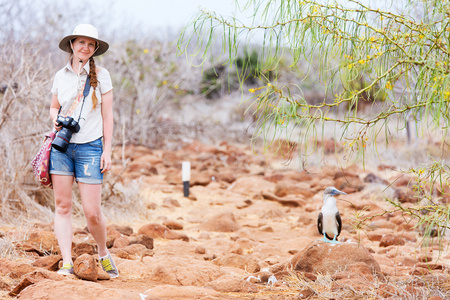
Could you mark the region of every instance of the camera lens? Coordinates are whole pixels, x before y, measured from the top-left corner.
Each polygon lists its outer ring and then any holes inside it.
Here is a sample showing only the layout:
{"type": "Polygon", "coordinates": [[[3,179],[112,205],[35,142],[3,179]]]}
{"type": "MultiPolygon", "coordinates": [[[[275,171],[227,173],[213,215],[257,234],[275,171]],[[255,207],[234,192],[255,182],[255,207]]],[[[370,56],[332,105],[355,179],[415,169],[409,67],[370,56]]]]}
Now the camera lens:
{"type": "Polygon", "coordinates": [[[68,146],[71,138],[72,136],[72,131],[64,127],[56,134],[56,136],[52,143],[52,147],[61,152],[66,152],[68,146]]]}

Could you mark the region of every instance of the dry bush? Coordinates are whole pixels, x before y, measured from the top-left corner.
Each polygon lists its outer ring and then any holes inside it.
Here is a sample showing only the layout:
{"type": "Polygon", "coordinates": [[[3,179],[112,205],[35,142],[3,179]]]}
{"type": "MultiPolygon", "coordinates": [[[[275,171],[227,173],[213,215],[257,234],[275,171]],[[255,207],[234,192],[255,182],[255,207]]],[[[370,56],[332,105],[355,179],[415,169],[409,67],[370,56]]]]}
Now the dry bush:
{"type": "Polygon", "coordinates": [[[108,219],[120,224],[129,224],[141,220],[148,220],[149,216],[149,212],[140,193],[141,189],[141,182],[138,180],[133,180],[125,185],[121,182],[113,181],[107,181],[104,187],[104,191],[103,196],[105,200],[103,203],[105,214],[108,219]]]}
{"type": "Polygon", "coordinates": [[[184,60],[176,56],[176,51],[170,43],[145,38],[140,41],[128,41],[116,46],[112,45],[107,57],[101,63],[110,71],[113,81],[115,102],[114,106],[115,134],[115,143],[125,143],[140,144],[152,147],[158,147],[162,146],[166,136],[162,127],[175,126],[172,122],[167,122],[167,118],[161,115],[161,111],[168,106],[176,109],[184,95],[196,93],[195,89],[197,76],[192,76],[193,72],[184,60]]]}
{"type": "Polygon", "coordinates": [[[17,250],[15,243],[19,241],[19,242],[26,241],[30,232],[31,232],[34,225],[35,224],[29,223],[23,224],[14,228],[15,229],[4,233],[0,231],[0,258],[5,258],[13,260],[20,258],[22,254],[23,254],[21,250],[17,250]]]}
{"type": "MultiPolygon", "coordinates": [[[[42,140],[44,131],[48,129],[47,114],[48,108],[45,103],[46,88],[51,80],[52,65],[49,53],[46,49],[45,44],[33,40],[41,38],[38,34],[34,35],[24,35],[11,29],[9,33],[4,31],[9,27],[2,27],[2,41],[0,45],[0,60],[4,63],[0,64],[0,100],[0,139],[2,143],[0,147],[0,163],[3,167],[3,172],[0,173],[0,182],[1,204],[0,217],[6,222],[16,222],[21,219],[17,217],[22,214],[30,218],[48,218],[50,210],[40,205],[34,200],[35,196],[46,204],[47,200],[43,200],[38,189],[29,185],[32,181],[30,174],[31,168],[29,164],[32,156],[37,152],[38,145],[42,140]]],[[[8,12],[22,15],[14,9],[21,8],[21,2],[16,2],[17,8],[12,2],[8,12]]],[[[1,7],[7,9],[6,4],[2,2],[1,7]]],[[[41,39],[45,40],[45,32],[41,39]]]]}
{"type": "Polygon", "coordinates": [[[0,238],[0,258],[6,258],[10,259],[16,256],[17,255],[16,252],[15,247],[10,239],[4,236],[0,238]]]}
{"type": "Polygon", "coordinates": [[[433,296],[439,296],[443,299],[450,297],[450,292],[447,280],[442,277],[430,275],[425,278],[419,277],[412,277],[405,280],[389,281],[378,279],[375,275],[375,280],[371,281],[364,280],[363,277],[359,279],[354,278],[354,284],[342,284],[332,279],[331,275],[324,275],[318,274],[317,280],[313,281],[304,277],[294,274],[292,274],[286,279],[290,286],[294,287],[300,291],[299,298],[304,299],[377,299],[383,298],[402,299],[428,299],[433,296]]]}

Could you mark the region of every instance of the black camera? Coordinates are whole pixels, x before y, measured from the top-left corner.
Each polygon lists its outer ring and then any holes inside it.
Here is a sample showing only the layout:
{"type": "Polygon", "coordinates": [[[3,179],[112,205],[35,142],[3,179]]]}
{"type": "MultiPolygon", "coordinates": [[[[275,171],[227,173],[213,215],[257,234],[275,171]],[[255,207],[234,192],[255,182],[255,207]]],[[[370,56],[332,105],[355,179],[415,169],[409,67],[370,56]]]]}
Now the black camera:
{"type": "Polygon", "coordinates": [[[69,143],[73,133],[77,133],[80,129],[79,123],[71,117],[65,117],[58,115],[57,120],[57,126],[62,126],[62,129],[57,133],[55,138],[52,143],[52,147],[62,152],[66,152],[69,143]]]}

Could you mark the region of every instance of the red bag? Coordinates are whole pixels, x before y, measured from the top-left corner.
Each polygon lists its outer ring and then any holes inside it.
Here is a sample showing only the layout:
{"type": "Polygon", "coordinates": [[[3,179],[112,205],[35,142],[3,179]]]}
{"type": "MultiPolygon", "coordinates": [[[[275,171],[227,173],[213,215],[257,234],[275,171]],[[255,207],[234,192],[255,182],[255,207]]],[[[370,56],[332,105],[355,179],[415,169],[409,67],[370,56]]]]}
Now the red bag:
{"type": "Polygon", "coordinates": [[[50,156],[52,146],[52,142],[56,135],[54,131],[50,133],[46,134],[44,142],[42,146],[39,151],[34,158],[31,163],[33,172],[35,176],[41,184],[48,188],[52,188],[51,176],[49,174],[50,156]]]}

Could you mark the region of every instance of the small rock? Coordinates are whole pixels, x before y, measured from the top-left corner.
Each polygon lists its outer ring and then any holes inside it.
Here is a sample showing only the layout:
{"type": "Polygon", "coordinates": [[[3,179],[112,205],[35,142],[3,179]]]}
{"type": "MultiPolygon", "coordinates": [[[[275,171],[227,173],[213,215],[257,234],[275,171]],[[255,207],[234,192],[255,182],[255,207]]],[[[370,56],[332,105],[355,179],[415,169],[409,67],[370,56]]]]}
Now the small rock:
{"type": "Polygon", "coordinates": [[[410,275],[421,276],[427,275],[431,273],[427,268],[419,267],[415,266],[409,273],[410,275]]]}
{"type": "Polygon", "coordinates": [[[79,235],[87,235],[90,233],[86,230],[81,228],[76,228],[74,231],[74,236],[79,235]]]}
{"type": "Polygon", "coordinates": [[[84,254],[80,256],[74,261],[74,271],[75,275],[82,279],[90,281],[97,281],[98,277],[97,265],[95,260],[94,257],[88,254],[84,254]]]}
{"type": "Polygon", "coordinates": [[[130,238],[130,245],[137,244],[139,244],[143,245],[148,249],[153,249],[154,245],[154,240],[152,237],[145,234],[137,234],[139,235],[130,238]]]}
{"type": "Polygon", "coordinates": [[[109,274],[106,271],[105,272],[101,266],[98,266],[97,268],[98,278],[96,279],[101,280],[110,280],[111,278],[109,274]]]}
{"type": "Polygon", "coordinates": [[[114,239],[122,236],[122,235],[114,226],[110,225],[106,227],[107,231],[107,237],[113,238],[114,239]]]}
{"type": "Polygon", "coordinates": [[[305,197],[306,198],[310,198],[315,195],[314,194],[311,190],[311,185],[305,182],[298,182],[291,180],[283,180],[277,182],[275,187],[274,194],[279,197],[283,197],[289,195],[301,195],[305,197]]]}
{"type": "Polygon", "coordinates": [[[15,266],[9,274],[9,277],[15,279],[21,278],[22,276],[35,270],[37,268],[28,264],[23,263],[15,266]]]}
{"type": "Polygon", "coordinates": [[[93,255],[97,253],[95,246],[89,243],[85,242],[80,242],[82,243],[78,243],[73,247],[72,251],[77,255],[75,256],[81,256],[79,255],[86,254],[93,255]]]}
{"type": "Polygon", "coordinates": [[[184,228],[182,224],[176,221],[172,220],[165,220],[162,224],[170,229],[175,230],[182,230],[184,228]]]}
{"type": "Polygon", "coordinates": [[[48,255],[50,256],[45,256],[41,258],[38,258],[34,263],[33,261],[32,266],[42,268],[44,268],[51,271],[57,271],[59,268],[59,263],[62,259],[62,256],[58,255],[48,255]]]}
{"type": "Polygon", "coordinates": [[[181,207],[180,202],[179,204],[178,200],[168,197],[163,200],[163,202],[162,206],[165,207],[181,207]]]}
{"type": "Polygon", "coordinates": [[[114,248],[122,248],[128,246],[130,244],[130,240],[129,237],[125,236],[120,236],[115,239],[113,245],[114,248]]]}
{"type": "Polygon", "coordinates": [[[421,294],[421,290],[418,288],[414,286],[407,286],[405,290],[406,290],[406,292],[412,296],[417,297],[421,294]]]}
{"type": "Polygon", "coordinates": [[[140,257],[144,251],[149,250],[148,248],[141,244],[130,244],[122,249],[133,255],[139,256],[140,257]]]}
{"type": "Polygon", "coordinates": [[[313,290],[309,288],[305,288],[307,289],[303,289],[297,294],[297,298],[300,299],[308,299],[315,294],[314,290],[313,290]]]}
{"type": "Polygon", "coordinates": [[[279,263],[279,258],[275,257],[267,257],[267,258],[263,260],[269,265],[274,265],[278,263],[279,263]]]}
{"type": "Polygon", "coordinates": [[[237,254],[241,255],[243,254],[243,250],[241,246],[237,243],[233,243],[235,244],[232,244],[228,251],[228,252],[237,254]]]}
{"type": "Polygon", "coordinates": [[[31,245],[35,247],[44,253],[55,253],[55,254],[59,252],[59,248],[57,240],[55,235],[53,232],[43,231],[35,231],[31,233],[26,241],[26,243],[31,245]]]}
{"type": "Polygon", "coordinates": [[[205,232],[201,232],[198,237],[198,239],[210,240],[211,239],[211,235],[209,233],[205,232]]]}
{"type": "Polygon", "coordinates": [[[370,173],[364,178],[364,182],[372,183],[387,184],[389,183],[385,180],[372,173],[370,173]]]}
{"type": "Polygon", "coordinates": [[[0,278],[0,290],[3,291],[10,291],[11,289],[11,288],[4,280],[0,278]]]}
{"type": "Polygon", "coordinates": [[[433,259],[432,254],[423,254],[418,257],[418,261],[421,262],[429,263],[433,261],[433,259]]]}
{"type": "Polygon", "coordinates": [[[139,228],[138,233],[139,234],[144,234],[153,238],[177,239],[180,239],[184,241],[189,241],[189,237],[188,237],[184,234],[174,231],[171,230],[165,226],[155,223],[150,223],[139,228]]]}
{"type": "Polygon", "coordinates": [[[352,243],[330,244],[319,241],[315,241],[292,257],[291,264],[294,270],[305,272],[327,274],[327,273],[334,274],[338,270],[342,270],[353,264],[361,262],[367,264],[372,271],[376,272],[380,272],[381,270],[380,266],[368,250],[361,245],[356,243],[352,243]]]}
{"type": "Polygon", "coordinates": [[[273,228],[271,226],[267,225],[263,226],[259,228],[261,230],[259,231],[266,232],[274,232],[273,228]]]}
{"type": "Polygon", "coordinates": [[[36,270],[26,275],[24,279],[16,286],[10,291],[9,295],[14,297],[18,295],[23,290],[29,286],[39,282],[46,279],[51,279],[49,280],[56,281],[63,280],[63,275],[58,274],[55,272],[50,271],[46,270],[36,270]]]}
{"type": "Polygon", "coordinates": [[[19,263],[10,260],[5,258],[0,258],[0,275],[4,276],[11,272],[19,263]]]}
{"type": "Polygon", "coordinates": [[[24,278],[18,285],[14,287],[14,289],[9,292],[9,296],[15,297],[18,296],[21,291],[27,287],[35,283],[28,278],[24,278]]]}
{"type": "Polygon", "coordinates": [[[232,253],[230,253],[220,258],[214,259],[213,262],[216,265],[221,266],[234,267],[239,268],[245,270],[250,273],[252,273],[259,272],[261,268],[260,267],[259,262],[255,257],[249,256],[244,256],[232,253]]]}
{"type": "Polygon", "coordinates": [[[243,279],[235,277],[231,275],[225,275],[207,284],[207,287],[210,287],[219,292],[230,293],[256,293],[260,290],[252,283],[243,279]]]}
{"type": "Polygon", "coordinates": [[[254,283],[260,283],[262,282],[259,276],[254,276],[253,275],[249,276],[246,280],[247,282],[254,283]]]}
{"type": "Polygon", "coordinates": [[[152,210],[154,210],[159,207],[158,206],[156,203],[152,202],[150,204],[149,202],[146,206],[147,209],[152,210]]]}
{"type": "Polygon", "coordinates": [[[377,295],[381,298],[388,298],[394,296],[392,295],[396,295],[396,290],[394,286],[387,284],[382,283],[378,288],[377,291],[377,295]]]}
{"type": "Polygon", "coordinates": [[[206,252],[206,251],[205,247],[201,246],[197,246],[195,250],[195,253],[200,254],[205,254],[206,252]]]}
{"type": "Polygon", "coordinates": [[[217,174],[217,179],[218,181],[222,181],[227,183],[231,183],[235,181],[236,179],[236,173],[235,175],[232,171],[224,169],[224,170],[217,174]]]}
{"type": "Polygon", "coordinates": [[[268,283],[270,278],[275,275],[265,269],[263,271],[256,273],[258,274],[257,277],[260,278],[260,282],[263,283],[268,283]]]}
{"type": "Polygon", "coordinates": [[[197,196],[194,194],[192,193],[191,192],[187,198],[192,201],[197,201],[197,196]]]}
{"type": "Polygon", "coordinates": [[[129,260],[133,259],[132,255],[127,251],[123,249],[118,249],[114,254],[118,257],[122,259],[126,259],[129,260]]]}
{"type": "Polygon", "coordinates": [[[393,235],[384,235],[381,239],[379,245],[381,247],[386,247],[394,245],[396,246],[405,244],[405,240],[401,237],[393,235]]]}
{"type": "Polygon", "coordinates": [[[234,232],[240,229],[241,228],[239,224],[238,224],[234,215],[232,212],[225,212],[214,216],[202,224],[200,226],[201,229],[206,231],[227,232],[234,232]]]}
{"type": "Polygon", "coordinates": [[[144,250],[141,254],[140,253],[141,257],[140,261],[142,262],[145,256],[146,257],[153,257],[154,255],[154,251],[149,249],[144,250]]]}
{"type": "Polygon", "coordinates": [[[212,261],[216,259],[218,257],[214,254],[209,255],[205,256],[202,258],[206,261],[212,261]]]}
{"type": "Polygon", "coordinates": [[[116,230],[122,234],[127,236],[131,236],[133,233],[133,229],[129,226],[125,226],[117,225],[113,224],[112,227],[116,229],[116,230]]]}
{"type": "Polygon", "coordinates": [[[415,203],[419,200],[416,194],[411,188],[405,187],[398,187],[394,192],[393,198],[396,198],[399,202],[404,203],[415,203]]]}
{"type": "Polygon", "coordinates": [[[338,189],[348,194],[356,192],[363,190],[365,185],[361,179],[360,179],[358,174],[354,174],[346,171],[342,172],[340,171],[335,174],[334,181],[334,186],[338,189]]]}

